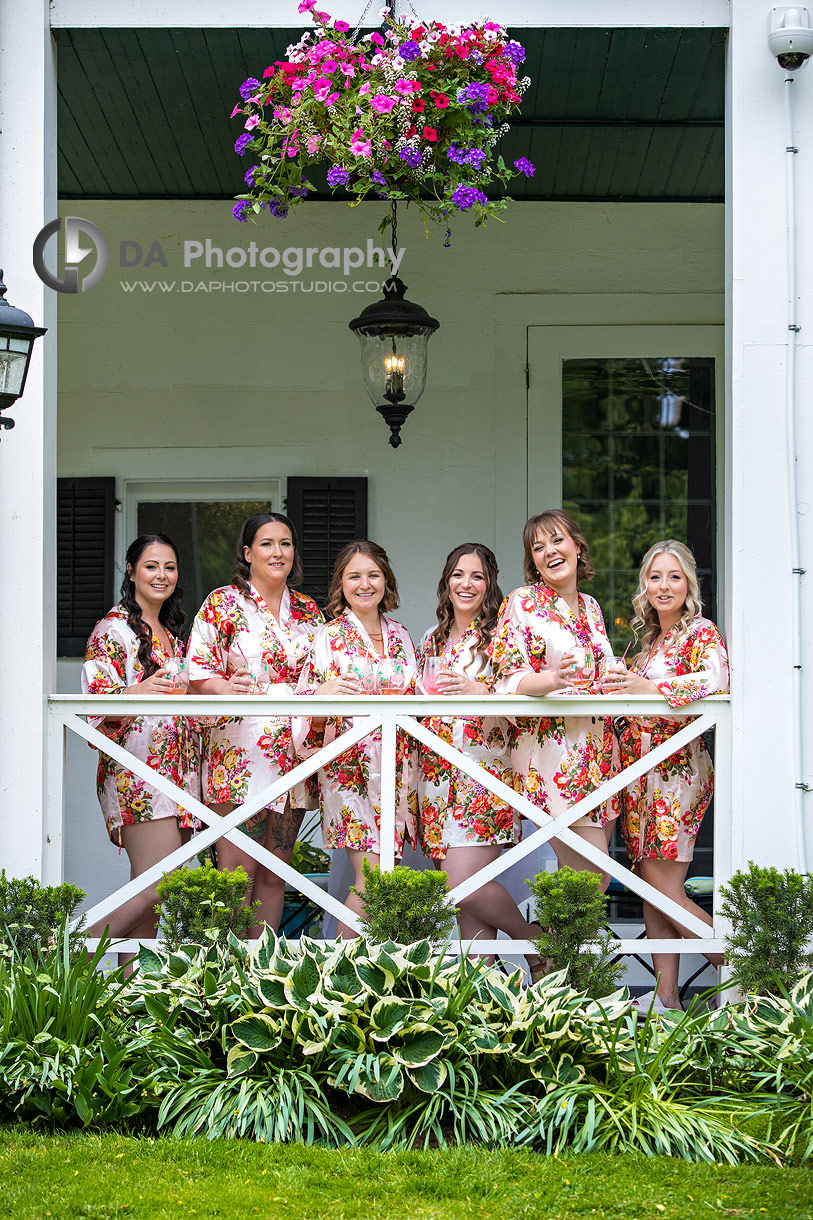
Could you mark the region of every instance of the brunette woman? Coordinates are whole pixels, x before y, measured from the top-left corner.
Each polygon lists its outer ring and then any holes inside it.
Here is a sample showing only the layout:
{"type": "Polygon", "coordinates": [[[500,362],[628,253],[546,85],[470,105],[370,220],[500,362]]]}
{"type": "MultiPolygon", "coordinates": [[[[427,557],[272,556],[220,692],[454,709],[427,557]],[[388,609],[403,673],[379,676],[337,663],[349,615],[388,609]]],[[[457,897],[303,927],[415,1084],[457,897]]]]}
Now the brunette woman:
{"type": "MultiPolygon", "coordinates": [[[[643,557],[635,596],[633,628],[644,632],[641,651],[634,657],[629,672],[609,672],[603,685],[607,693],[661,695],[676,709],[704,697],[728,692],[728,663],[725,645],[716,624],[701,616],[702,605],[694,557],[684,543],[671,539],[655,543],[643,557]]],[[[684,883],[700,826],[713,792],[713,769],[708,751],[701,738],[696,738],[624,790],[621,824],[630,858],[643,879],[711,927],[711,917],[685,895],[684,883]]],[[[670,738],[686,723],[682,718],[664,716],[619,720],[622,765],[627,767],[670,738]]],[[[656,992],[640,998],[638,1006],[646,1008],[653,1000],[656,1010],[681,1007],[678,991],[679,955],[653,953],[653,965],[659,979],[656,992]]],[[[644,903],[645,926],[649,938],[673,939],[690,935],[684,928],[649,903],[644,903]]],[[[706,955],[713,965],[722,964],[719,955],[706,955]]]]}
{"type": "MultiPolygon", "coordinates": [[[[294,528],[288,517],[275,513],[259,513],[246,520],[238,536],[232,584],[210,593],[195,619],[189,643],[190,691],[210,695],[243,695],[263,692],[265,682],[257,666],[267,666],[267,680],[279,693],[293,693],[312,639],[323,620],[316,603],[294,588],[303,578],[294,528]]],[[[205,803],[222,815],[256,795],[295,766],[290,718],[266,715],[214,720],[204,735],[205,803]]],[[[286,863],[290,861],[304,808],[315,808],[315,785],[300,785],[288,796],[283,795],[242,824],[243,830],[286,863]]],[[[278,930],[284,898],[284,881],[226,839],[218,841],[218,864],[225,870],[242,865],[253,882],[252,898],[259,901],[257,935],[263,922],[278,930]]]]}
{"type": "MultiPolygon", "coordinates": [[[[495,637],[493,659],[498,693],[545,696],[596,691],[612,654],[601,610],[595,599],[579,592],[578,584],[594,576],[586,537],[572,516],[559,508],[529,518],[524,531],[526,586],[513,591],[502,607],[495,637]],[[580,679],[580,657],[595,674],[590,681],[580,679]]],[[[511,763],[521,792],[549,815],[556,818],[618,771],[618,751],[611,721],[602,717],[566,715],[564,708],[562,716],[520,720],[511,730],[511,763]]],[[[619,813],[617,799],[570,824],[574,831],[606,855],[612,823],[619,813]]],[[[571,848],[552,839],[560,865],[601,873],[603,890],[608,886],[610,877],[571,848]]]]}
{"type": "MultiPolygon", "coordinates": [[[[493,552],[482,543],[464,543],[449,553],[438,586],[437,624],[422,639],[420,661],[425,668],[424,689],[431,693],[482,698],[493,692],[490,649],[502,596],[498,583],[498,566],[493,552]]],[[[520,820],[512,807],[421,744],[418,768],[418,827],[423,852],[445,870],[451,889],[497,858],[504,847],[518,841],[520,820]]],[[[508,762],[507,723],[499,718],[476,716],[432,716],[423,721],[428,729],[512,788],[513,778],[508,762]]],[[[489,881],[460,903],[459,928],[463,940],[495,939],[499,928],[515,939],[529,939],[540,934],[539,926],[527,924],[507,890],[497,881],[489,881]]],[[[541,963],[534,957],[530,963],[532,977],[541,971],[541,963]]]]}
{"type": "MultiPolygon", "coordinates": [[[[409,690],[414,684],[416,656],[408,630],[387,613],[400,605],[396,579],[385,550],[370,540],[357,540],[346,545],[338,554],[329,588],[327,609],[332,618],[317,634],[299,684],[300,693],[324,695],[353,695],[370,688],[372,675],[383,670],[382,661],[392,671],[393,685],[409,690]]],[[[319,771],[319,787],[322,810],[324,846],[328,849],[346,849],[353,868],[355,888],[363,892],[362,862],[366,857],[373,866],[380,860],[381,734],[377,729],[319,771]]],[[[407,737],[399,731],[396,742],[396,854],[402,854],[404,835],[415,841],[414,753],[407,737]]],[[[354,723],[351,718],[326,721],[325,745],[354,723]]],[[[351,892],[346,905],[361,914],[361,898],[351,892]]],[[[338,923],[340,936],[356,935],[345,924],[338,923]]]]}
{"type": "MultiPolygon", "coordinates": [[[[187,686],[178,661],[183,655],[181,632],[185,620],[178,583],[178,554],[173,542],[163,534],[140,535],[128,549],[120,602],[96,625],[88,641],[82,673],[82,688],[85,694],[158,695],[183,693],[187,686]]],[[[111,841],[126,850],[134,879],[180,846],[198,824],[190,813],[100,751],[97,779],[98,796],[111,841]]],[[[100,731],[178,786],[197,795],[198,776],[197,739],[180,718],[135,716],[124,719],[101,718],[91,721],[100,731]]],[[[105,922],[112,936],[148,938],[156,936],[156,888],[150,887],[115,911],[105,922]]],[[[105,928],[96,924],[90,934],[99,936],[105,928]]]]}

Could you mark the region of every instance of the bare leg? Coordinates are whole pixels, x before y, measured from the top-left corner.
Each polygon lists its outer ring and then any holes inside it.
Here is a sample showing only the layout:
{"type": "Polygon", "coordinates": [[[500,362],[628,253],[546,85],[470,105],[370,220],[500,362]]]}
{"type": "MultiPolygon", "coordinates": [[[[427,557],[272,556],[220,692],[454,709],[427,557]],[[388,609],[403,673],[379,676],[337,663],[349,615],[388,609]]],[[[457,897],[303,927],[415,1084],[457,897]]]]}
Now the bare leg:
{"type": "MultiPolygon", "coordinates": [[[[188,840],[189,834],[181,831],[177,819],[170,817],[121,827],[121,840],[130,862],[130,878],[134,879],[162,860],[188,840]]],[[[155,938],[158,920],[155,909],[159,899],[154,884],[120,907],[108,917],[95,923],[88,931],[89,936],[100,937],[107,928],[113,939],[129,937],[155,938]]],[[[135,953],[121,953],[118,964],[125,965],[133,960],[135,953]]]]}
{"type": "MultiPolygon", "coordinates": [[[[542,933],[539,925],[528,923],[523,917],[512,897],[502,884],[492,879],[460,902],[458,921],[461,939],[467,941],[495,939],[498,928],[516,940],[532,939],[542,933]]],[[[440,866],[447,874],[449,890],[453,888],[499,857],[503,849],[501,845],[480,845],[468,847],[450,848],[440,866]]]]}
{"type": "MultiPolygon", "coordinates": [[[[260,936],[264,922],[275,931],[279,930],[284,902],[285,880],[265,866],[259,865],[256,872],[252,896],[254,900],[260,900],[256,924],[248,934],[252,937],[260,936]]],[[[290,863],[298,832],[304,816],[304,810],[292,808],[287,801],[284,810],[279,814],[270,813],[263,846],[285,863],[290,863]]]]}
{"type": "MultiPolygon", "coordinates": [[[[357,890],[363,893],[364,883],[362,868],[364,859],[368,860],[371,868],[380,864],[380,855],[372,852],[365,853],[354,849],[346,848],[347,854],[354,871],[354,879],[353,884],[357,890]]],[[[351,892],[346,899],[346,905],[357,914],[363,914],[364,909],[363,900],[359,895],[351,892]]],[[[337,933],[340,938],[349,939],[357,938],[358,933],[340,920],[337,925],[337,933]]]]}
{"type": "MultiPolygon", "coordinates": [[[[554,838],[551,843],[556,853],[559,867],[567,866],[577,871],[589,871],[599,873],[601,878],[601,891],[606,892],[611,880],[609,873],[599,868],[580,854],[574,849],[554,838]]],[[[595,825],[572,827],[576,834],[608,855],[608,846],[614,824],[610,822],[604,827],[595,825]]]]}
{"type": "MultiPolygon", "coordinates": [[[[711,927],[713,922],[710,916],[685,894],[684,884],[689,862],[654,859],[641,859],[637,866],[642,879],[670,898],[688,912],[693,914],[711,927]]],[[[679,991],[679,954],[652,954],[653,966],[658,977],[657,993],[664,1006],[671,1008],[680,1008],[679,991]]],[[[695,938],[695,935],[650,904],[644,902],[644,915],[647,937],[654,939],[695,938]]],[[[722,964],[723,958],[718,954],[706,954],[707,959],[715,966],[722,964]]]]}
{"type": "MultiPolygon", "coordinates": [[[[243,867],[252,883],[259,867],[258,862],[251,856],[225,838],[217,840],[217,854],[218,868],[222,871],[232,871],[239,866],[243,867]]],[[[224,816],[232,811],[236,807],[234,802],[210,804],[209,808],[220,816],[224,816]]]]}

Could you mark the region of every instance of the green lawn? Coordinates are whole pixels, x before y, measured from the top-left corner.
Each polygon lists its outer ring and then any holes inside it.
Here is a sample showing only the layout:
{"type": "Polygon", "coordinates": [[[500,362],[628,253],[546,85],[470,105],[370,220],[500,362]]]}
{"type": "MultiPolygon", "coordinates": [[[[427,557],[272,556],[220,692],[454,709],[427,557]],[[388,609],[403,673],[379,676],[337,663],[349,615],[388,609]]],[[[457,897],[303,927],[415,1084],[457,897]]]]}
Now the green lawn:
{"type": "Polygon", "coordinates": [[[139,1220],[188,1217],[281,1220],[516,1220],[526,1217],[562,1218],[600,1216],[607,1220],[687,1220],[728,1216],[784,1220],[813,1215],[813,1167],[695,1165],[676,1160],[604,1155],[549,1158],[526,1152],[491,1152],[468,1149],[387,1154],[350,1150],[335,1151],[239,1142],[214,1142],[75,1134],[41,1137],[26,1130],[0,1130],[0,1217],[16,1220],[65,1220],[115,1217],[139,1220]]]}

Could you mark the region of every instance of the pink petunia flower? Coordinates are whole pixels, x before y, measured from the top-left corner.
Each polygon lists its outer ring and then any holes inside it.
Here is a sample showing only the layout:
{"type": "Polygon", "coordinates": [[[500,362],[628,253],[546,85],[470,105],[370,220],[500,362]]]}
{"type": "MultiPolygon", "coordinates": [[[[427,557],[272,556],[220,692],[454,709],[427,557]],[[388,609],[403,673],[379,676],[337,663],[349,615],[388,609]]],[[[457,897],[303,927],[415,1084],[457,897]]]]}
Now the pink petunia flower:
{"type": "Polygon", "coordinates": [[[356,156],[364,157],[369,159],[371,156],[371,141],[363,139],[363,132],[359,128],[353,135],[351,143],[351,151],[356,156]]]}
{"type": "Polygon", "coordinates": [[[359,95],[366,95],[372,92],[372,85],[368,82],[366,82],[360,86],[359,91],[359,95]]]}
{"type": "Polygon", "coordinates": [[[301,0],[301,1],[298,7],[298,13],[304,13],[313,10],[316,5],[316,0],[301,0]]]}
{"type": "Polygon", "coordinates": [[[341,71],[344,75],[348,77],[352,77],[356,75],[355,69],[352,64],[345,63],[341,65],[341,71]]]}
{"type": "Polygon", "coordinates": [[[376,32],[374,32],[369,35],[369,40],[379,47],[383,47],[385,44],[384,38],[376,32]]]}
{"type": "Polygon", "coordinates": [[[408,95],[412,93],[412,82],[404,78],[400,78],[395,84],[394,88],[396,93],[402,96],[408,95]]]}
{"type": "Polygon", "coordinates": [[[323,101],[330,93],[332,89],[332,82],[325,78],[319,78],[314,84],[314,94],[317,99],[323,101]]]}
{"type": "Polygon", "coordinates": [[[310,155],[314,155],[318,151],[321,140],[319,135],[309,136],[306,143],[307,151],[310,155]]]}
{"type": "Polygon", "coordinates": [[[344,33],[348,32],[350,27],[346,22],[340,20],[334,21],[334,28],[338,31],[344,33]]]}
{"type": "Polygon", "coordinates": [[[326,107],[334,104],[338,100],[340,96],[338,92],[333,92],[324,100],[324,104],[326,107]]]}
{"type": "Polygon", "coordinates": [[[256,127],[260,122],[260,117],[256,115],[251,115],[246,121],[244,125],[244,130],[249,131],[256,127]]]}
{"type": "Polygon", "coordinates": [[[437,141],[438,135],[437,130],[428,126],[424,126],[422,134],[427,141],[433,142],[437,141]]]}
{"type": "Polygon", "coordinates": [[[338,68],[338,64],[333,60],[325,60],[322,65],[322,72],[331,74],[336,72],[338,68]]]}
{"type": "Polygon", "coordinates": [[[237,104],[231,113],[230,117],[232,118],[236,116],[237,114],[242,112],[242,106],[237,104]]]}
{"type": "Polygon", "coordinates": [[[376,94],[371,101],[371,105],[378,113],[385,114],[390,112],[397,104],[397,100],[386,95],[382,94],[376,94]]]}

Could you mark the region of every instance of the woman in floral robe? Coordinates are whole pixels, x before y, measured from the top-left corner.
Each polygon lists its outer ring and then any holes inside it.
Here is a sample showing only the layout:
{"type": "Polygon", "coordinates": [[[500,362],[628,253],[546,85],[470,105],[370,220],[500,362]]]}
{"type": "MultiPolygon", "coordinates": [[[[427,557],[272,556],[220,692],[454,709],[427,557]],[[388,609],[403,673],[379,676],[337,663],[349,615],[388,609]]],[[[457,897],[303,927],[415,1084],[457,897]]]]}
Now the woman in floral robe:
{"type": "MultiPolygon", "coordinates": [[[[422,668],[429,657],[441,658],[440,671],[430,680],[427,669],[422,685],[426,693],[484,696],[493,692],[490,646],[501,600],[496,557],[483,543],[464,543],[453,550],[447,558],[438,587],[437,624],[422,639],[420,661],[422,668]]],[[[519,840],[519,817],[511,806],[421,743],[418,762],[418,826],[423,853],[446,871],[450,890],[497,858],[504,847],[519,840]]],[[[425,727],[512,788],[513,776],[508,763],[507,722],[501,718],[477,716],[430,716],[423,721],[425,727]]],[[[458,922],[463,940],[495,939],[499,928],[515,939],[529,939],[539,934],[539,928],[526,922],[508,891],[498,881],[489,881],[461,902],[458,922]]],[[[530,962],[532,977],[542,965],[534,956],[530,962]]]]}
{"type": "MultiPolygon", "coordinates": [[[[184,618],[177,592],[178,566],[176,546],[163,534],[139,536],[128,549],[120,602],[96,625],[89,638],[81,677],[83,693],[98,695],[158,695],[183,693],[186,680],[171,673],[172,658],[183,658],[182,630],[184,618]]],[[[183,807],[100,751],[96,788],[110,839],[129,854],[131,877],[136,877],[181,845],[198,823],[183,807]]],[[[197,734],[182,718],[134,716],[123,719],[98,717],[89,720],[92,725],[154,770],[194,796],[199,796],[197,734]]],[[[121,907],[104,922],[114,937],[153,937],[156,933],[156,888],[151,887],[121,907]]],[[[105,927],[96,924],[90,934],[100,935],[105,927]]]]}
{"type": "MultiPolygon", "coordinates": [[[[263,513],[250,517],[239,531],[233,584],[210,593],[195,619],[189,643],[190,688],[198,693],[227,695],[264,693],[251,669],[261,662],[267,665],[271,689],[278,694],[293,694],[312,639],[324,620],[316,603],[290,586],[302,580],[293,524],[281,514],[263,513]]],[[[249,800],[296,765],[290,718],[267,715],[214,719],[204,733],[204,800],[221,815],[249,800]]],[[[315,808],[315,783],[297,784],[290,796],[283,794],[245,822],[242,829],[288,864],[291,857],[304,808],[315,808]]],[[[230,870],[241,864],[254,881],[252,897],[260,902],[257,931],[263,921],[278,929],[284,897],[284,881],[224,838],[218,842],[218,864],[230,870]]]]}
{"type": "MultiPolygon", "coordinates": [[[[385,662],[397,673],[392,685],[408,692],[414,688],[416,661],[413,643],[406,628],[383,612],[399,607],[396,579],[384,549],[367,539],[349,543],[338,554],[328,593],[328,612],[336,616],[317,633],[298,686],[300,694],[353,695],[372,688],[374,671],[385,662]]],[[[377,865],[380,857],[381,782],[381,732],[378,728],[318,772],[324,846],[328,849],[346,849],[355,874],[354,887],[363,892],[363,859],[377,865]]],[[[405,836],[415,842],[415,792],[414,753],[409,736],[399,731],[396,736],[396,854],[401,855],[405,836]]],[[[353,725],[352,717],[323,721],[325,745],[353,725]]],[[[346,904],[361,914],[362,906],[358,895],[351,893],[346,904]]],[[[338,923],[339,935],[355,936],[346,924],[338,923]]],[[[305,745],[299,753],[308,754],[305,745]]]]}
{"type": "MultiPolygon", "coordinates": [[[[492,649],[497,692],[506,694],[553,695],[580,693],[573,684],[579,679],[577,648],[582,648],[594,668],[594,680],[581,683],[581,694],[597,689],[612,653],[600,607],[594,599],[578,592],[578,582],[593,577],[588,544],[576,521],[563,510],[550,510],[529,519],[524,532],[526,586],[515,590],[503,604],[492,649]]],[[[509,729],[510,756],[518,790],[551,816],[556,818],[618,771],[618,749],[611,721],[601,716],[563,716],[519,720],[509,729]]],[[[613,823],[619,812],[617,798],[571,824],[572,829],[606,854],[613,823]]],[[[601,872],[574,850],[552,839],[560,865],[601,872]]],[[[602,871],[602,889],[609,885],[609,874],[602,871]]]]}
{"type": "MultiPolygon", "coordinates": [[[[633,661],[629,673],[608,673],[603,689],[621,694],[662,694],[672,708],[684,707],[697,699],[728,691],[728,663],[725,645],[716,625],[701,616],[701,602],[694,558],[687,547],[673,539],[653,545],[643,558],[634,605],[633,627],[644,629],[643,648],[633,661]]],[[[644,879],[711,926],[711,918],[686,896],[684,883],[700,824],[713,794],[713,773],[710,755],[701,739],[697,737],[623,791],[622,826],[629,856],[644,879]]],[[[683,718],[666,716],[618,720],[622,764],[628,767],[675,734],[686,722],[683,718]]],[[[653,962],[660,979],[657,990],[657,1007],[679,1008],[678,983],[679,956],[653,954],[653,962]]],[[[687,934],[684,929],[648,903],[643,904],[648,937],[670,940],[687,934]]],[[[714,965],[722,960],[712,955],[714,965]]]]}

